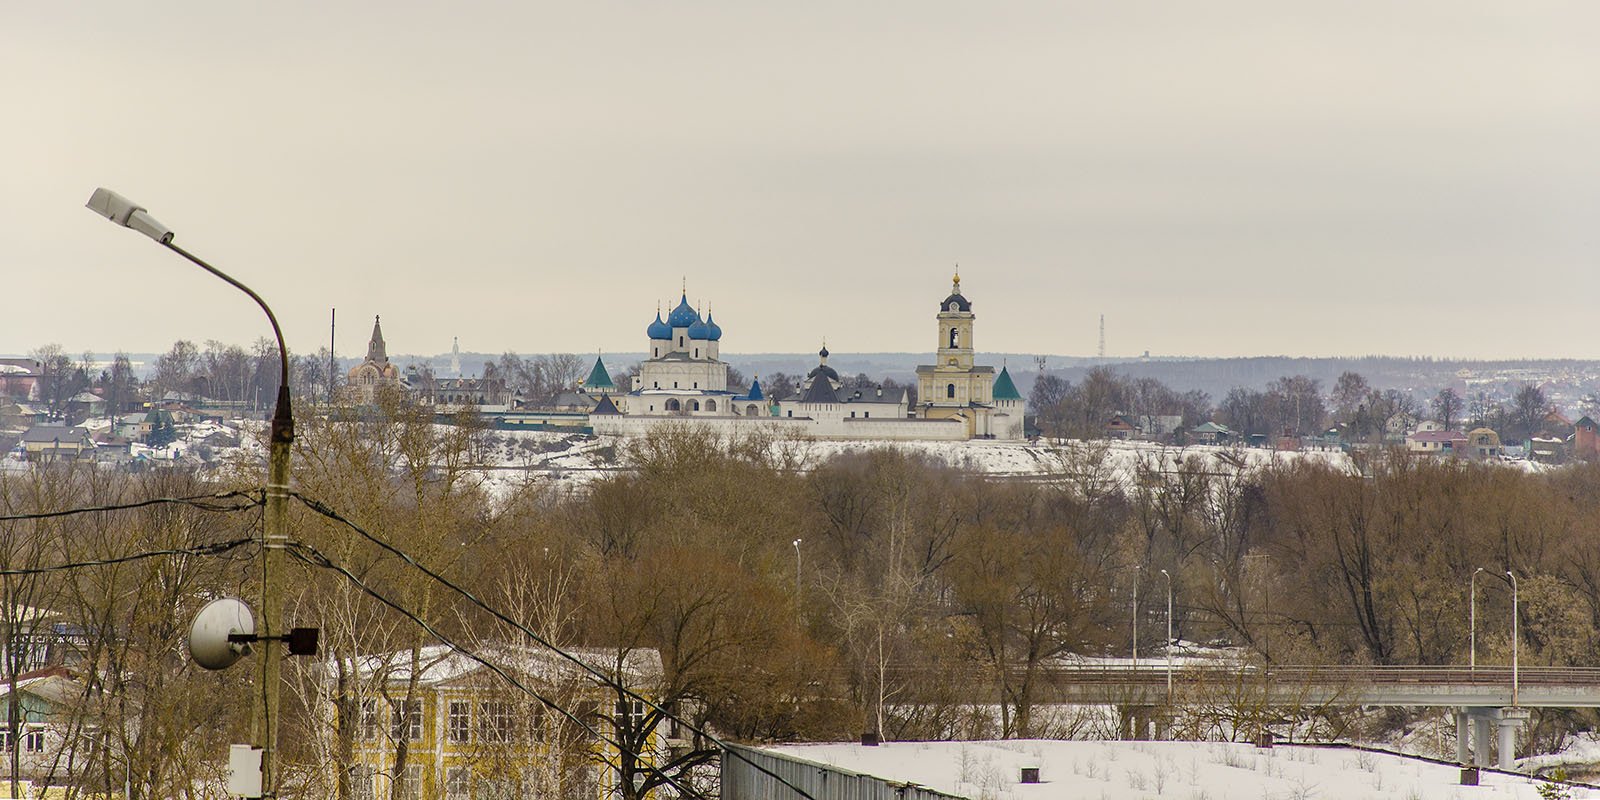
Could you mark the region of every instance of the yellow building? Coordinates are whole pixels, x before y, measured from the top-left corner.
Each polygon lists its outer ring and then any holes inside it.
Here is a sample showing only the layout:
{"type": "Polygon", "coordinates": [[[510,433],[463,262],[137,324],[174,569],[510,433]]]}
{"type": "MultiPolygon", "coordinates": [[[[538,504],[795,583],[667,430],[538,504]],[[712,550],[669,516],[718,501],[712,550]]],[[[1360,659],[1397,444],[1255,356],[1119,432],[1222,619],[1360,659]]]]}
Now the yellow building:
{"type": "Polygon", "coordinates": [[[952,293],[941,302],[936,318],[937,344],[934,364],[917,366],[919,416],[928,419],[960,419],[966,424],[968,438],[1022,439],[1022,400],[1008,376],[999,384],[1003,391],[998,404],[996,394],[997,377],[994,367],[974,365],[974,315],[970,301],[961,294],[960,279],[958,274],[953,277],[952,293]]]}
{"type": "MultiPolygon", "coordinates": [[[[362,659],[358,675],[369,694],[360,700],[350,777],[356,798],[389,798],[400,750],[406,749],[403,796],[420,800],[495,800],[532,797],[615,797],[621,762],[618,750],[510,684],[483,665],[444,646],[428,646],[416,653],[406,650],[362,659]]],[[[537,693],[566,709],[607,738],[644,743],[638,747],[646,763],[657,763],[665,754],[665,737],[654,729],[654,717],[641,701],[621,701],[616,690],[548,650],[519,647],[484,648],[479,654],[537,693]]],[[[660,655],[654,650],[609,651],[581,650],[573,654],[644,697],[652,697],[662,675],[660,655]]]]}

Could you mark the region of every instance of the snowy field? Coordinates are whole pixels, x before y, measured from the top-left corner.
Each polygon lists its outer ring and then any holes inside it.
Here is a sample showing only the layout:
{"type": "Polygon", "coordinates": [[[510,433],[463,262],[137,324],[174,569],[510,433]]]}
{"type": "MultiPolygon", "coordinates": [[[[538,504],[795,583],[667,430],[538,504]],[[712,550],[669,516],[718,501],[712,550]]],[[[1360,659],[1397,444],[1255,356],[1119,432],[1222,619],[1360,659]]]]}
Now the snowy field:
{"type": "MultiPolygon", "coordinates": [[[[1140,470],[1173,471],[1181,464],[1224,475],[1277,463],[1314,461],[1340,469],[1354,469],[1349,456],[1337,450],[1282,452],[1267,449],[1197,445],[1177,447],[1145,442],[1116,441],[1049,443],[1042,442],[948,441],[912,442],[781,440],[771,443],[774,460],[806,471],[839,456],[885,449],[924,456],[978,474],[1011,479],[1082,479],[1086,463],[1098,463],[1097,476],[1131,486],[1140,470]]],[[[579,489],[592,480],[624,468],[629,439],[560,432],[490,431],[494,443],[479,466],[486,484],[495,495],[532,483],[563,489],[579,489]]],[[[131,457],[149,462],[182,463],[213,469],[239,458],[264,459],[265,453],[257,439],[265,424],[254,420],[231,420],[224,424],[179,425],[175,442],[157,450],[135,444],[131,457]]],[[[19,452],[12,452],[0,466],[23,469],[19,452]]],[[[97,419],[84,424],[93,432],[103,432],[109,423],[97,419]]],[[[1523,469],[1543,468],[1528,462],[1510,462],[1505,466],[1523,469]]]]}
{"type": "MultiPolygon", "coordinates": [[[[1395,756],[1348,750],[1288,746],[1260,749],[1248,744],[1176,742],[1025,741],[888,743],[873,748],[852,744],[814,744],[773,746],[767,750],[899,782],[909,782],[974,800],[1216,800],[1243,798],[1255,800],[1390,800],[1540,799],[1541,780],[1482,771],[1479,786],[1459,786],[1459,768],[1395,756]],[[1019,784],[1020,770],[1025,767],[1040,768],[1040,784],[1019,784]]],[[[1573,786],[1571,798],[1600,798],[1600,791],[1573,786]]]]}

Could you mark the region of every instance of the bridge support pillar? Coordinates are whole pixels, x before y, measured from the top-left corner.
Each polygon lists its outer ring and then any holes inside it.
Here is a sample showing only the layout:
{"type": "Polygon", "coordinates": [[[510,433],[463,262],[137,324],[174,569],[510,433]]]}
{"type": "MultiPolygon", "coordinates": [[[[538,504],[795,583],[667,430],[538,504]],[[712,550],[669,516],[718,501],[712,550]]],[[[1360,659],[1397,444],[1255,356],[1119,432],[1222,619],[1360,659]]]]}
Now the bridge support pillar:
{"type": "Polygon", "coordinates": [[[1501,708],[1498,723],[1499,744],[1498,749],[1498,766],[1502,769],[1514,769],[1516,734],[1517,730],[1530,716],[1530,712],[1526,709],[1518,707],[1501,708]]]}
{"type": "Polygon", "coordinates": [[[1487,713],[1473,714],[1472,719],[1474,729],[1473,742],[1474,757],[1473,762],[1476,766],[1485,767],[1492,766],[1490,759],[1492,744],[1490,729],[1491,720],[1487,713]]]}
{"type": "Polygon", "coordinates": [[[1143,741],[1160,736],[1154,729],[1155,708],[1151,706],[1136,705],[1126,706],[1121,709],[1122,718],[1121,723],[1121,739],[1131,741],[1143,741]]]}
{"type": "Polygon", "coordinates": [[[1469,764],[1470,755],[1471,729],[1469,713],[1464,709],[1455,710],[1456,741],[1456,753],[1457,763],[1464,766],[1469,764]]]}

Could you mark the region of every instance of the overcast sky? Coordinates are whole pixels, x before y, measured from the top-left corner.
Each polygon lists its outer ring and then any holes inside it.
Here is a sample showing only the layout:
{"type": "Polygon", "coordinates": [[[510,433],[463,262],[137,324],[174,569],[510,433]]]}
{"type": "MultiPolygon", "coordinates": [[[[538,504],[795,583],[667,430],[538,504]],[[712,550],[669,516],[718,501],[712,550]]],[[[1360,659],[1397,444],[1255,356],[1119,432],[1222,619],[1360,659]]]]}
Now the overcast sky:
{"type": "Polygon", "coordinates": [[[339,308],[339,353],[358,356],[377,313],[393,352],[487,351],[639,351],[658,302],[675,301],[681,281],[716,314],[727,352],[809,352],[825,337],[834,352],[932,350],[934,312],[957,261],[976,314],[979,350],[1093,355],[1102,312],[1110,354],[1600,357],[1592,310],[1600,293],[1600,5],[1592,2],[1063,2],[354,2],[83,2],[8,3],[0,30],[0,263],[8,280],[0,352],[59,342],[72,351],[163,351],[177,338],[247,343],[268,331],[250,301],[133,232],[117,229],[82,207],[96,185],[124,193],[178,232],[176,241],[255,287],[276,309],[293,349],[311,350],[326,342],[329,307],[339,308]]]}

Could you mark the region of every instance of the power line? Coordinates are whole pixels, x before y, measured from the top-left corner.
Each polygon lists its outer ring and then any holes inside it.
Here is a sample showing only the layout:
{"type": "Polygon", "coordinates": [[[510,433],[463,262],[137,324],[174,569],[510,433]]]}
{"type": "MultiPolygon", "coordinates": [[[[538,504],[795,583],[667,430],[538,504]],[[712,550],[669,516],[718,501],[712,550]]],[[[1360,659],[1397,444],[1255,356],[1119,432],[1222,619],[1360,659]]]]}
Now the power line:
{"type": "Polygon", "coordinates": [[[197,545],[193,547],[146,551],[113,558],[76,562],[33,568],[0,569],[0,575],[5,577],[35,575],[126,563],[155,557],[183,555],[217,555],[256,541],[253,536],[229,541],[197,545]]]}
{"type": "Polygon", "coordinates": [[[679,717],[655,702],[630,690],[604,673],[546,639],[438,573],[423,565],[406,552],[378,537],[319,501],[291,491],[292,496],[317,513],[342,524],[374,544],[396,556],[425,575],[456,593],[499,621],[512,627],[542,646],[571,662],[626,697],[636,700],[714,744],[718,747],[795,792],[805,800],[816,800],[813,796],[776,773],[742,754],[705,730],[679,717]]]}
{"type": "Polygon", "coordinates": [[[301,542],[290,542],[288,551],[290,555],[307,564],[335,572],[351,582],[367,595],[409,619],[453,651],[481,664],[510,685],[525,693],[580,727],[593,737],[617,749],[619,753],[628,753],[646,771],[654,774],[686,796],[700,796],[680,784],[674,779],[643,759],[641,753],[602,733],[559,704],[535,691],[486,658],[455,642],[418,615],[376,590],[344,567],[334,562],[311,546],[301,542]]]}
{"type": "Polygon", "coordinates": [[[84,514],[128,510],[167,504],[187,505],[201,510],[224,513],[244,510],[262,505],[264,501],[255,496],[261,494],[260,490],[246,491],[234,491],[179,497],[161,497],[126,503],[80,507],[47,512],[34,512],[0,515],[0,522],[50,519],[84,514]],[[230,504],[219,502],[243,497],[251,502],[243,504],[230,504]]]}

